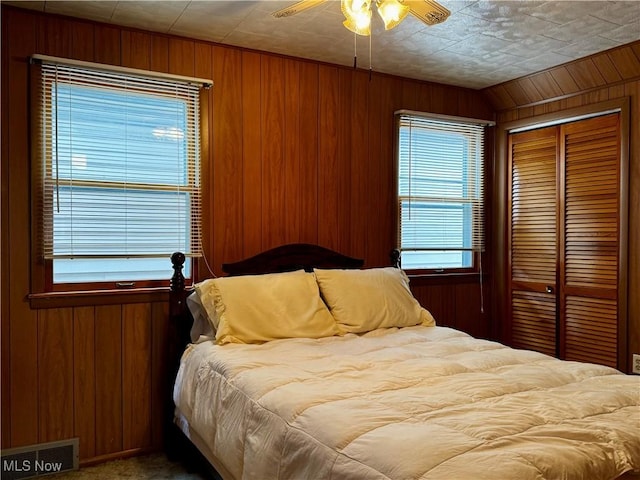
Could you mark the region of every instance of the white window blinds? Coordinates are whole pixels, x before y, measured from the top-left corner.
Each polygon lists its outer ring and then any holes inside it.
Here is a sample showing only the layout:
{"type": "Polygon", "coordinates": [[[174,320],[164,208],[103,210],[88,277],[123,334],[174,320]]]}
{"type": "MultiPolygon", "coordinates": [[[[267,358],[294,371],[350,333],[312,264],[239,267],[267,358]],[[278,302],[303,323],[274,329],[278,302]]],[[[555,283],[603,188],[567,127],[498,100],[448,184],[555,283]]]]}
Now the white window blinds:
{"type": "Polygon", "coordinates": [[[399,223],[398,240],[405,268],[427,268],[472,267],[471,251],[481,251],[484,247],[483,191],[484,141],[485,125],[409,114],[399,114],[398,169],[398,193],[399,223]]]}
{"type": "Polygon", "coordinates": [[[38,153],[41,159],[42,255],[48,259],[94,259],[157,258],[165,261],[176,250],[191,256],[201,256],[200,148],[199,97],[202,84],[52,62],[43,61],[40,70],[38,153]]]}

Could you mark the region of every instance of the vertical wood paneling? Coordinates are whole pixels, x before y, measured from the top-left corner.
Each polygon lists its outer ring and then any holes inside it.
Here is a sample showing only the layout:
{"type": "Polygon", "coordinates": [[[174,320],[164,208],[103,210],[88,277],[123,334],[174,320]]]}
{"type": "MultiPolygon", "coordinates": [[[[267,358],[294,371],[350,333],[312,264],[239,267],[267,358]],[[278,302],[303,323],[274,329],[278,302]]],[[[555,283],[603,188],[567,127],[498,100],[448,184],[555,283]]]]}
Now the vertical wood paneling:
{"type": "Polygon", "coordinates": [[[429,111],[433,113],[443,113],[447,111],[451,112],[452,111],[447,109],[447,102],[449,102],[449,106],[456,99],[447,99],[446,91],[446,87],[443,85],[432,84],[430,87],[430,99],[429,104],[430,106],[429,111]]]}
{"type": "MultiPolygon", "coordinates": [[[[640,117],[640,80],[626,84],[625,93],[631,100],[631,106],[632,118],[635,118],[635,128],[631,127],[629,143],[636,146],[630,150],[629,171],[629,212],[628,261],[629,267],[628,290],[628,317],[630,321],[628,327],[628,351],[632,353],[640,353],[640,295],[632,293],[640,291],[640,149],[636,147],[640,145],[640,128],[636,128],[640,117]]],[[[628,358],[628,368],[631,372],[631,358],[628,358]]],[[[640,47],[636,52],[640,59],[640,47]]]]}
{"type": "Polygon", "coordinates": [[[38,382],[39,404],[39,431],[38,442],[46,442],[73,437],[74,422],[73,399],[73,313],[71,308],[42,310],[38,311],[38,382]]]}
{"type": "Polygon", "coordinates": [[[261,85],[261,63],[262,55],[251,52],[241,52],[241,68],[242,88],[241,99],[242,125],[240,126],[242,133],[241,139],[242,143],[242,200],[243,204],[241,230],[243,234],[243,249],[240,253],[245,257],[251,256],[262,251],[262,216],[257,213],[262,211],[262,135],[260,129],[256,127],[258,120],[262,118],[261,109],[262,102],[261,85]]]}
{"type": "Polygon", "coordinates": [[[286,194],[285,149],[284,143],[285,137],[285,90],[286,86],[284,64],[284,59],[277,57],[264,56],[261,63],[261,110],[260,129],[263,136],[267,141],[263,142],[261,155],[262,167],[262,236],[264,249],[271,248],[285,243],[286,216],[285,211],[286,194]]]}
{"type": "Polygon", "coordinates": [[[402,80],[402,105],[404,109],[413,110],[418,110],[418,85],[414,82],[407,80],[402,80]]]}
{"type": "Polygon", "coordinates": [[[318,188],[320,193],[318,201],[318,240],[321,245],[334,249],[338,249],[339,239],[339,211],[341,207],[339,200],[340,178],[333,175],[339,168],[338,162],[340,153],[339,148],[339,91],[340,85],[337,67],[322,65],[319,68],[319,127],[322,140],[319,142],[318,167],[318,188]]]}
{"type": "Polygon", "coordinates": [[[368,141],[369,135],[369,97],[370,93],[368,73],[359,71],[354,74],[352,92],[353,118],[351,132],[351,155],[347,158],[351,158],[351,172],[361,172],[356,175],[350,175],[350,202],[351,222],[350,252],[354,257],[363,258],[367,257],[368,227],[369,220],[368,207],[373,191],[369,188],[370,170],[367,166],[370,154],[368,141]]]}
{"type": "Polygon", "coordinates": [[[90,23],[79,23],[70,28],[71,34],[71,43],[70,54],[72,58],[84,61],[94,61],[94,25],[90,23]]]}
{"type": "MultiPolygon", "coordinates": [[[[481,290],[478,283],[472,284],[463,283],[454,285],[456,302],[455,311],[455,328],[459,329],[475,337],[482,338],[487,338],[489,334],[488,324],[481,311],[482,302],[481,295],[481,290]]],[[[486,292],[487,286],[485,285],[484,300],[486,309],[487,301],[486,292]]]]}
{"type": "Polygon", "coordinates": [[[74,436],[80,437],[79,448],[80,459],[90,458],[96,456],[96,435],[101,432],[96,432],[96,404],[95,351],[94,347],[95,337],[95,327],[94,323],[95,307],[78,307],[73,309],[73,375],[74,379],[73,396],[74,418],[74,436]]]}
{"type": "Polygon", "coordinates": [[[122,451],[123,447],[122,402],[123,381],[122,368],[122,307],[118,305],[111,305],[107,306],[97,306],[95,310],[95,341],[94,345],[95,357],[96,406],[96,456],[122,451]]]}
{"type": "MultiPolygon", "coordinates": [[[[9,447],[11,441],[11,397],[9,393],[11,391],[10,342],[9,289],[10,285],[9,258],[9,192],[3,181],[0,191],[0,282],[0,336],[1,346],[0,369],[0,392],[5,392],[2,396],[0,421],[2,425],[0,432],[0,449],[9,447]]],[[[2,140],[0,147],[0,179],[9,173],[9,109],[3,105],[0,113],[1,117],[0,121],[2,140]]],[[[0,59],[2,67],[2,75],[0,75],[2,98],[5,99],[5,92],[8,92],[8,75],[9,55],[3,54],[0,59]]],[[[2,15],[0,19],[1,25],[1,33],[0,44],[6,46],[8,42],[8,15],[2,15]]]]}
{"type": "Polygon", "coordinates": [[[121,35],[121,43],[122,65],[126,67],[141,69],[151,69],[151,39],[150,35],[142,32],[134,31],[123,31],[121,35]]]}
{"type": "Polygon", "coordinates": [[[416,101],[416,110],[419,111],[429,112],[433,111],[432,102],[432,84],[428,83],[423,83],[416,86],[417,90],[416,101]]]}
{"type": "Polygon", "coordinates": [[[150,446],[151,442],[151,380],[152,342],[151,331],[152,311],[151,304],[131,304],[122,306],[122,398],[122,415],[123,441],[122,448],[126,450],[150,446]]]}
{"type": "Polygon", "coordinates": [[[169,46],[168,53],[169,57],[169,72],[173,74],[189,76],[194,76],[195,66],[195,45],[194,41],[177,38],[169,38],[169,46]]]}
{"type": "Polygon", "coordinates": [[[351,132],[354,126],[353,119],[353,90],[352,85],[354,72],[346,69],[340,69],[338,77],[339,84],[338,99],[339,110],[338,117],[338,157],[336,163],[336,168],[332,173],[334,177],[334,181],[337,185],[337,195],[336,199],[338,209],[337,214],[338,232],[336,250],[352,254],[349,249],[352,230],[351,218],[356,213],[349,209],[351,192],[349,179],[352,178],[352,172],[350,159],[352,155],[352,137],[351,132]]]}
{"type": "Polygon", "coordinates": [[[376,229],[378,237],[378,247],[377,258],[372,258],[373,265],[380,266],[389,265],[389,253],[395,245],[396,226],[393,222],[396,203],[394,180],[394,158],[393,154],[395,130],[393,112],[399,108],[397,94],[401,93],[395,84],[396,80],[389,77],[382,77],[380,84],[380,89],[378,93],[380,97],[382,114],[379,119],[379,129],[380,143],[375,162],[372,162],[372,167],[378,170],[378,174],[374,190],[379,197],[376,219],[376,229]]]}
{"type": "MultiPolygon", "coordinates": [[[[215,92],[215,86],[201,89],[201,129],[202,133],[201,138],[201,207],[203,212],[211,212],[213,208],[212,182],[213,176],[213,165],[212,156],[213,134],[211,122],[211,113],[213,109],[213,96],[215,92]]],[[[208,43],[196,42],[194,51],[195,63],[195,69],[194,74],[199,78],[213,80],[213,49],[208,43]]],[[[202,215],[202,242],[205,258],[211,258],[213,254],[213,218],[209,215],[202,215]]],[[[194,278],[204,278],[210,275],[206,262],[198,261],[199,274],[194,278]]]]}
{"type": "Polygon", "coordinates": [[[158,449],[163,446],[165,418],[173,412],[170,407],[171,393],[171,386],[168,385],[170,372],[167,362],[167,353],[169,349],[169,313],[168,302],[153,302],[151,313],[151,340],[152,346],[151,369],[151,437],[152,447],[158,449]]]}
{"type": "Polygon", "coordinates": [[[302,221],[300,237],[300,241],[310,243],[318,243],[318,164],[319,130],[318,120],[319,116],[319,68],[317,64],[302,61],[300,69],[300,125],[299,129],[300,141],[300,181],[305,185],[300,195],[299,203],[302,221]]]}
{"type": "Polygon", "coordinates": [[[431,313],[439,326],[455,327],[456,315],[456,302],[455,289],[449,288],[445,285],[422,285],[417,282],[412,282],[411,289],[414,295],[421,305],[431,313]]]}
{"type": "MultiPolygon", "coordinates": [[[[215,160],[213,171],[214,209],[213,213],[214,225],[213,235],[215,239],[212,268],[216,274],[220,274],[220,263],[238,260],[243,256],[242,242],[243,236],[242,228],[243,212],[242,201],[243,187],[252,189],[252,185],[245,185],[243,181],[242,168],[243,128],[241,112],[243,103],[242,90],[242,54],[239,50],[220,47],[214,47],[214,96],[213,127],[214,133],[213,156],[215,160]]],[[[252,212],[253,216],[259,212],[252,212]]]]}
{"type": "MultiPolygon", "coordinates": [[[[213,80],[213,68],[212,45],[202,42],[196,42],[194,45],[194,73],[195,77],[213,80]]],[[[208,157],[204,157],[208,160],[208,157]]]]}
{"type": "MultiPolygon", "coordinates": [[[[375,75],[369,82],[369,110],[368,125],[369,139],[368,143],[369,155],[367,163],[367,172],[362,171],[362,174],[367,176],[369,188],[379,196],[379,189],[381,182],[379,177],[380,173],[378,166],[378,161],[381,150],[381,146],[380,119],[384,113],[381,96],[381,78],[375,75]]],[[[370,200],[367,204],[367,208],[363,210],[363,214],[369,219],[367,226],[367,238],[370,240],[375,238],[380,234],[379,217],[383,215],[378,204],[370,200]]],[[[380,257],[379,249],[376,242],[372,241],[368,241],[366,247],[365,266],[372,266],[376,265],[380,257]]]]}
{"type": "Polygon", "coordinates": [[[150,68],[156,71],[163,72],[169,72],[169,42],[167,37],[161,36],[153,35],[151,39],[151,49],[150,68]]]}
{"type": "MultiPolygon", "coordinates": [[[[481,338],[489,337],[488,325],[485,315],[481,313],[480,288],[479,283],[455,283],[447,285],[439,284],[426,284],[419,279],[413,279],[411,286],[411,290],[422,306],[428,310],[435,318],[437,325],[459,329],[481,338]]],[[[485,288],[485,309],[487,304],[486,297],[486,284],[485,288]]]]}
{"type": "MultiPolygon", "coordinates": [[[[8,266],[10,282],[9,286],[10,356],[11,373],[10,380],[11,413],[10,426],[12,447],[37,443],[38,439],[39,412],[37,332],[38,326],[36,312],[31,310],[25,301],[30,289],[29,276],[30,248],[24,248],[30,244],[29,195],[30,175],[29,171],[28,102],[28,64],[27,57],[36,51],[37,17],[23,11],[12,10],[8,15],[8,43],[2,47],[8,58],[7,91],[3,92],[3,110],[7,107],[11,121],[7,138],[2,138],[2,143],[8,142],[9,171],[2,174],[3,189],[7,189],[9,201],[8,223],[9,229],[9,251],[8,266]]],[[[3,398],[8,392],[2,391],[3,398]]]]}
{"type": "Polygon", "coordinates": [[[283,205],[284,216],[280,220],[284,225],[284,241],[288,243],[299,242],[301,229],[301,204],[297,201],[293,202],[289,199],[299,199],[306,186],[306,179],[300,176],[300,107],[301,103],[300,92],[300,62],[295,60],[287,59],[284,65],[284,155],[284,174],[285,194],[283,205]]]}
{"type": "Polygon", "coordinates": [[[121,41],[120,34],[121,30],[117,27],[100,24],[95,26],[94,31],[94,52],[95,62],[102,63],[113,65],[121,65],[121,41]]]}
{"type": "Polygon", "coordinates": [[[71,46],[72,30],[70,21],[60,17],[39,17],[37,33],[37,53],[48,55],[66,57],[71,56],[71,46]]]}

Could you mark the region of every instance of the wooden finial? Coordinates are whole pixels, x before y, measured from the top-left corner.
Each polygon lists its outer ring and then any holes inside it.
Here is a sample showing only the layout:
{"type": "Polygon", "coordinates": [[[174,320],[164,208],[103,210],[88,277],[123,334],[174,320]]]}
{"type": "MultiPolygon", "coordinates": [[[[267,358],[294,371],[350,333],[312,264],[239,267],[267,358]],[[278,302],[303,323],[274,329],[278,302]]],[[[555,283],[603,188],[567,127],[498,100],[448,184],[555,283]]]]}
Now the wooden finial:
{"type": "Polygon", "coordinates": [[[176,252],[171,255],[171,260],[174,271],[174,273],[170,281],[170,286],[171,290],[175,292],[179,291],[183,291],[185,287],[185,279],[182,272],[184,264],[186,257],[182,252],[176,252]]]}

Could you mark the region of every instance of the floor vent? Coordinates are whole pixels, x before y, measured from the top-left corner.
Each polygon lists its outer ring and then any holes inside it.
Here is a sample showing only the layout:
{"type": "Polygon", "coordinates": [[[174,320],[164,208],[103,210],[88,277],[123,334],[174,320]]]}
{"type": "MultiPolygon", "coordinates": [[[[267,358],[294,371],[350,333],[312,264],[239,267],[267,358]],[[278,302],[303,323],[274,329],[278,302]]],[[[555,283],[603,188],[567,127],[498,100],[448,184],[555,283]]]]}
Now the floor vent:
{"type": "Polygon", "coordinates": [[[56,473],[78,469],[79,458],[78,453],[78,438],[4,450],[0,452],[1,461],[0,476],[3,480],[14,480],[30,478],[56,473]]]}

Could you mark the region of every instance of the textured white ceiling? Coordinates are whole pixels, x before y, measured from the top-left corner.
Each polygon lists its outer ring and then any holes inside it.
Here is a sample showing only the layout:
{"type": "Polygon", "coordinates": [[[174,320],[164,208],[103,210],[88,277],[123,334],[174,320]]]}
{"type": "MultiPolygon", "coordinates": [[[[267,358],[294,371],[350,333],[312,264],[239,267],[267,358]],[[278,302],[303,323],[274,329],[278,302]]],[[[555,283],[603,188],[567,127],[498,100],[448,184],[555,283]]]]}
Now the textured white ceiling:
{"type": "MultiPolygon", "coordinates": [[[[483,88],[493,85],[640,39],[640,0],[622,1],[438,0],[453,13],[445,23],[429,27],[410,15],[395,29],[385,32],[381,21],[374,15],[371,55],[373,70],[414,78],[474,88],[483,88]]],[[[287,18],[274,18],[270,13],[295,2],[270,0],[252,1],[86,1],[4,1],[21,7],[144,29],[344,65],[353,65],[354,35],[343,27],[339,0],[330,0],[320,6],[287,18]]],[[[369,38],[357,37],[358,67],[369,68],[369,38]]]]}

